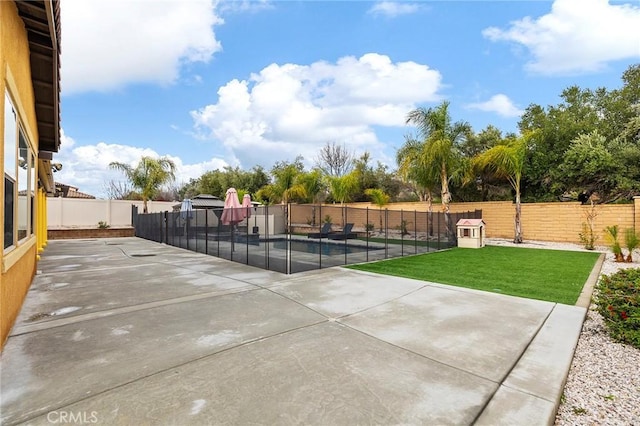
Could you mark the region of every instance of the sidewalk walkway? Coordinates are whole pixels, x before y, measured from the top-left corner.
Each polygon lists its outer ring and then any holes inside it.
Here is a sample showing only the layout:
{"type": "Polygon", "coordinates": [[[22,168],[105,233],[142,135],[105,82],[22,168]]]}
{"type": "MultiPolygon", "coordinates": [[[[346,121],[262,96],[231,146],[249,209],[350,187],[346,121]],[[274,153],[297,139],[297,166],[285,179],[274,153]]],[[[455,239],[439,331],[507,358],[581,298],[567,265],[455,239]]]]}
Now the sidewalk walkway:
{"type": "Polygon", "coordinates": [[[87,424],[314,424],[318,425],[367,424],[537,425],[552,424],[586,309],[338,268],[325,269],[287,276],[135,238],[97,240],[50,241],[21,314],[1,357],[1,423],[60,424],[65,419],[87,424]]]}

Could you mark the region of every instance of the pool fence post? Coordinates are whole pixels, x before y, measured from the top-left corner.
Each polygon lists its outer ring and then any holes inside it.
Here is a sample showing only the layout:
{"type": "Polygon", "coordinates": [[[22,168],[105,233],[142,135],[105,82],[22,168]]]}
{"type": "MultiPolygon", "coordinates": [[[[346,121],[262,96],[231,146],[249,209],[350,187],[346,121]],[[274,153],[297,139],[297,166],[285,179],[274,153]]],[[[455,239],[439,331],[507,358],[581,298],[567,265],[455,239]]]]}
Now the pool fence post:
{"type": "MultiPolygon", "coordinates": [[[[247,216],[246,221],[247,221],[246,232],[246,238],[245,242],[246,246],[246,263],[248,266],[249,262],[249,219],[247,216]]],[[[249,211],[249,208],[247,208],[247,211],[249,211]]]]}
{"type": "Polygon", "coordinates": [[[441,240],[440,233],[440,228],[441,216],[445,213],[438,212],[437,215],[438,219],[437,228],[437,249],[440,250],[440,238],[441,240]]]}
{"type": "MultiPolygon", "coordinates": [[[[318,269],[322,269],[322,236],[321,232],[320,233],[319,244],[319,251],[318,249],[319,257],[319,265],[318,269]]],[[[318,222],[322,224],[322,204],[320,204],[319,209],[319,218],[318,222]]],[[[322,229],[322,225],[320,225],[320,231],[323,230],[322,229]]]]}
{"type": "Polygon", "coordinates": [[[290,223],[289,219],[290,205],[288,202],[286,206],[285,217],[286,225],[285,230],[287,238],[286,264],[286,275],[291,274],[291,240],[290,223]]]}
{"type": "Polygon", "coordinates": [[[385,259],[389,258],[388,257],[388,233],[389,217],[389,212],[388,208],[386,209],[385,210],[385,259]]]}
{"type": "Polygon", "coordinates": [[[369,232],[368,228],[369,222],[369,208],[367,205],[366,212],[366,223],[365,227],[366,231],[366,260],[368,263],[369,259],[369,232]]]}
{"type": "Polygon", "coordinates": [[[403,209],[400,210],[401,214],[400,228],[401,236],[401,257],[405,256],[404,255],[404,232],[406,227],[406,223],[405,225],[404,220],[403,209]]]}
{"type": "Polygon", "coordinates": [[[208,225],[208,209],[205,209],[205,252],[207,255],[209,254],[208,249],[208,225]]]}
{"type": "Polygon", "coordinates": [[[269,238],[268,219],[269,209],[268,204],[266,204],[263,210],[264,216],[263,214],[265,233],[266,238],[265,247],[265,265],[267,270],[269,270],[270,263],[269,260],[269,242],[270,236],[269,238]]]}
{"type": "MultiPolygon", "coordinates": [[[[345,235],[344,238],[344,264],[346,265],[348,264],[347,255],[347,235],[345,235]]],[[[343,232],[343,234],[346,226],[348,213],[348,207],[344,205],[344,215],[343,232]]]]}
{"type": "Polygon", "coordinates": [[[417,226],[417,210],[414,210],[414,254],[417,254],[417,231],[418,233],[417,226]]]}

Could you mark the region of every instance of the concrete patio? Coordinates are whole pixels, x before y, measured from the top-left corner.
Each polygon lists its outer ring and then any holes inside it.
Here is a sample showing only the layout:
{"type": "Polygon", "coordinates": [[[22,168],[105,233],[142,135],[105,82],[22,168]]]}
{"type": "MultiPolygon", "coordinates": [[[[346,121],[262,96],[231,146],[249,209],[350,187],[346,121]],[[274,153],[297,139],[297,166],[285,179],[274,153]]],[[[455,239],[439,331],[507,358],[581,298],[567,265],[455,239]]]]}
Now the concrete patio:
{"type": "Polygon", "coordinates": [[[38,265],[39,271],[1,357],[1,424],[60,424],[64,419],[86,424],[359,424],[552,425],[586,309],[338,268],[284,275],[136,238],[112,239],[51,241],[38,265]]]}

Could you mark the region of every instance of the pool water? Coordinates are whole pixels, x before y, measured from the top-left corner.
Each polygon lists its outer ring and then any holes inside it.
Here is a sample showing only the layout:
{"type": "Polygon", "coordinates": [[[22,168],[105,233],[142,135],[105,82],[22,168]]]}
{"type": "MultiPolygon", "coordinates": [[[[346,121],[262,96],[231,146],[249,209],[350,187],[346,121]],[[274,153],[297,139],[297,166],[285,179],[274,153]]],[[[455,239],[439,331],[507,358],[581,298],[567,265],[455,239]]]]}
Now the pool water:
{"type": "MultiPolygon", "coordinates": [[[[332,256],[348,254],[363,253],[367,251],[367,247],[348,245],[343,244],[345,243],[331,243],[315,241],[308,241],[290,240],[290,250],[299,252],[315,254],[319,254],[321,249],[322,255],[332,256]]],[[[272,248],[286,250],[287,248],[287,240],[277,240],[272,242],[272,248]]],[[[377,247],[370,247],[368,249],[370,251],[380,249],[377,247]]]]}

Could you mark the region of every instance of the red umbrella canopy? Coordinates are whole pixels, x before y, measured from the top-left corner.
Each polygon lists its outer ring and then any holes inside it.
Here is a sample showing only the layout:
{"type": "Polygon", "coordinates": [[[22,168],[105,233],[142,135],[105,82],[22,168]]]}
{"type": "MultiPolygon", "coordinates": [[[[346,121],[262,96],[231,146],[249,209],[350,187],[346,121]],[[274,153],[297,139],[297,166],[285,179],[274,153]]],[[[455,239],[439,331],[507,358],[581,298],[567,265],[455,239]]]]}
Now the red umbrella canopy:
{"type": "Polygon", "coordinates": [[[223,212],[221,218],[222,223],[226,225],[232,224],[236,224],[244,219],[243,209],[239,201],[237,192],[234,188],[230,188],[226,191],[225,202],[223,212]]]}
{"type": "Polygon", "coordinates": [[[247,218],[251,217],[251,209],[252,207],[251,198],[249,194],[245,194],[243,197],[242,205],[243,209],[243,215],[247,218]]]}

